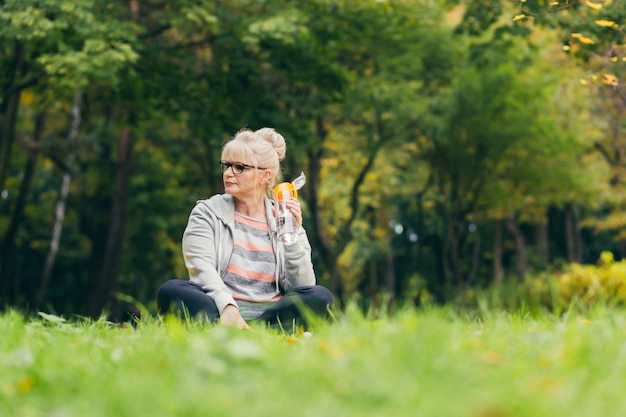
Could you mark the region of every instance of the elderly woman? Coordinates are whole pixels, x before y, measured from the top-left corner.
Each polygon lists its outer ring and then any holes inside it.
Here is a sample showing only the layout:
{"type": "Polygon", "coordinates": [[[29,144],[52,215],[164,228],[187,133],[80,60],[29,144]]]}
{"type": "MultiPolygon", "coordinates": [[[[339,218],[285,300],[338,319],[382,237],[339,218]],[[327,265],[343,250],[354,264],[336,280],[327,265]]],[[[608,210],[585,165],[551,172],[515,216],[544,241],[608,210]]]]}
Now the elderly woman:
{"type": "Polygon", "coordinates": [[[185,309],[191,317],[200,317],[245,329],[249,328],[248,321],[258,320],[271,325],[291,326],[294,321],[304,324],[303,310],[326,317],[334,299],[330,291],[317,285],[311,260],[311,247],[302,224],[302,211],[298,199],[291,199],[286,203],[294,218],[298,231],[298,239],[295,244],[285,245],[277,239],[274,202],[269,198],[286,152],[285,138],[270,127],[255,131],[243,129],[223,146],[221,162],[225,193],[197,202],[190,215],[182,240],[183,256],[189,275],[189,281],[176,279],[168,281],[159,288],[157,295],[157,305],[161,314],[167,314],[174,307],[185,309]]]}

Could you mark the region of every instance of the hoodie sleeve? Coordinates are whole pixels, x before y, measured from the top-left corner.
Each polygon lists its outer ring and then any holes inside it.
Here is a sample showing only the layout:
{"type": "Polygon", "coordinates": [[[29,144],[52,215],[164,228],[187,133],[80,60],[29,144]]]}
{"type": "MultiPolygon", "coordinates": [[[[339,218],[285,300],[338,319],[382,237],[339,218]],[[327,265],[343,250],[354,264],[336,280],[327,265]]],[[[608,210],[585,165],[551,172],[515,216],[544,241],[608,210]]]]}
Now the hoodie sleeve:
{"type": "Polygon", "coordinates": [[[191,213],[182,240],[182,248],[184,260],[191,281],[201,285],[215,303],[220,314],[228,304],[237,305],[228,289],[221,278],[219,271],[218,241],[221,223],[204,204],[198,202],[191,213]]]}
{"type": "Polygon", "coordinates": [[[292,245],[284,245],[286,275],[281,285],[285,292],[288,292],[299,286],[312,285],[317,284],[311,259],[311,247],[305,229],[301,226],[298,231],[298,241],[292,245]]]}

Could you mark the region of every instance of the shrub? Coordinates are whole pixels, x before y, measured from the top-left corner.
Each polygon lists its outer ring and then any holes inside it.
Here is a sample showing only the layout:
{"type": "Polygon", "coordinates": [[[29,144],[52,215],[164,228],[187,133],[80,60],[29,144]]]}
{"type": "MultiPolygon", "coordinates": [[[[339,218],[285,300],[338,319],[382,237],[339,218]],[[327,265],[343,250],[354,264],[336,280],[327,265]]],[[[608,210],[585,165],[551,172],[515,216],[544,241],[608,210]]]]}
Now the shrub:
{"type": "Polygon", "coordinates": [[[578,303],[584,306],[592,306],[600,303],[618,306],[626,305],[626,260],[616,262],[611,252],[602,252],[597,265],[584,265],[576,263],[567,264],[559,271],[534,274],[528,276],[524,284],[526,290],[531,300],[552,310],[560,310],[567,309],[574,303],[578,303]]]}

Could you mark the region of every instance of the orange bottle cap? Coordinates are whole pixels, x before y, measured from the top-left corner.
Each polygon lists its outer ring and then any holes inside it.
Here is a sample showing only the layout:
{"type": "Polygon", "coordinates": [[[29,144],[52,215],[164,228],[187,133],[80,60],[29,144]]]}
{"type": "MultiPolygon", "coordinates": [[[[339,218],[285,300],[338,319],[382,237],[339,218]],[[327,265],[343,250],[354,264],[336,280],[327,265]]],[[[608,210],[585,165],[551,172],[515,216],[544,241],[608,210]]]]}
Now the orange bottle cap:
{"type": "Polygon", "coordinates": [[[288,193],[291,195],[291,198],[297,198],[297,192],[294,186],[291,182],[284,182],[275,186],[274,191],[273,190],[275,200],[280,201],[285,201],[285,194],[288,193]]]}

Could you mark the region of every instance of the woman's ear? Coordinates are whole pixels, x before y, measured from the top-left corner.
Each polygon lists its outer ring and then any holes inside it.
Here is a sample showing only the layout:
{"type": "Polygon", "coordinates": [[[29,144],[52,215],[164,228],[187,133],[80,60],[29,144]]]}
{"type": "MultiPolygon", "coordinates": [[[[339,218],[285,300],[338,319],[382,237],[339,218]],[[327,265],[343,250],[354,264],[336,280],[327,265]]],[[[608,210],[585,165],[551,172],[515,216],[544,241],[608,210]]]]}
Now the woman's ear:
{"type": "Polygon", "coordinates": [[[271,174],[268,170],[264,171],[261,177],[260,182],[261,184],[265,184],[269,182],[271,175],[271,174]]]}

